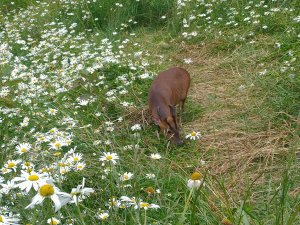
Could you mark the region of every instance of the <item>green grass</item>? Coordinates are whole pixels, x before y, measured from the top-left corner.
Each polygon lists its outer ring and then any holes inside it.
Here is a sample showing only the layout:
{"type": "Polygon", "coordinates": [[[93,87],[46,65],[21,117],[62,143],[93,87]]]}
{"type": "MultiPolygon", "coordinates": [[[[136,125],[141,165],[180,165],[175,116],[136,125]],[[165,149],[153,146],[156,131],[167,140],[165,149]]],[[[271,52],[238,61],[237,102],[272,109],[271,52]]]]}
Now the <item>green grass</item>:
{"type": "MultiPolygon", "coordinates": [[[[0,91],[9,88],[9,93],[0,97],[0,189],[2,193],[0,212],[0,220],[11,213],[20,218],[20,224],[47,224],[47,220],[54,215],[64,225],[71,219],[77,224],[237,224],[243,225],[258,224],[292,225],[300,223],[299,212],[299,131],[300,80],[298,60],[300,23],[294,21],[299,15],[299,1],[252,1],[205,1],[205,5],[198,1],[188,1],[181,9],[175,1],[142,0],[72,1],[16,1],[12,5],[10,1],[0,1],[0,43],[8,44],[1,46],[0,63],[0,91]],[[199,141],[185,140],[184,146],[174,146],[161,134],[157,138],[155,127],[147,111],[147,94],[153,78],[160,71],[174,64],[182,65],[183,59],[190,57],[194,62],[190,65],[183,65],[189,68],[193,76],[192,85],[194,92],[190,92],[183,116],[182,138],[194,128],[202,127],[206,131],[199,141]],[[41,173],[46,170],[61,191],[68,193],[85,179],[85,187],[92,187],[95,192],[79,203],[63,206],[59,212],[54,212],[52,203],[47,197],[42,205],[38,205],[31,209],[25,209],[37,192],[32,189],[27,195],[17,187],[4,193],[4,184],[20,176],[22,171],[32,170],[41,173]],[[230,141],[240,137],[227,132],[232,130],[246,136],[258,133],[267,134],[270,139],[257,136],[257,142],[270,141],[264,147],[274,149],[269,152],[258,145],[253,145],[263,151],[248,156],[250,161],[240,158],[243,170],[227,157],[235,154],[236,149],[230,141]],[[139,201],[157,204],[161,208],[144,210],[120,201],[121,196],[135,197],[139,201]],[[187,181],[196,170],[202,173],[204,185],[197,189],[188,190],[187,181]],[[68,160],[72,148],[82,155],[86,167],[82,170],[75,170],[76,162],[68,160]],[[54,150],[49,147],[50,142],[69,136],[72,141],[70,145],[54,150]],[[119,158],[115,165],[98,161],[104,152],[118,153],[119,158]],[[232,79],[220,94],[212,82],[215,73],[220,75],[218,84],[223,85],[228,77],[232,79]],[[21,155],[16,152],[16,147],[23,142],[32,144],[30,151],[21,155]],[[8,160],[21,160],[16,169],[6,173],[8,160]],[[198,91],[199,80],[203,81],[216,90],[198,91]],[[135,174],[131,180],[121,181],[120,176],[126,172],[135,174]],[[231,113],[217,120],[214,113],[227,110],[231,113]],[[106,211],[110,216],[104,221],[94,216],[106,211]],[[150,158],[151,153],[160,153],[163,159],[155,160],[150,158]],[[202,119],[211,121],[212,128],[202,126],[202,119]],[[135,123],[141,125],[141,131],[130,130],[135,123]],[[35,167],[24,169],[24,162],[31,162],[35,167]],[[87,106],[79,106],[79,100],[89,100],[87,106]],[[220,59],[217,65],[209,65],[211,59],[220,59]],[[49,115],[50,108],[59,110],[56,115],[49,115]],[[212,138],[212,134],[219,131],[225,132],[225,136],[217,135],[212,138]],[[236,92],[240,84],[246,86],[244,91],[236,92]],[[27,116],[29,121],[27,126],[20,126],[27,116]],[[50,138],[44,142],[38,140],[41,135],[50,138]],[[205,102],[196,101],[200,92],[205,102]],[[231,124],[241,124],[239,128],[226,126],[231,124]],[[189,22],[187,27],[182,26],[184,18],[189,22]],[[277,131],[277,136],[271,139],[273,130],[277,131]],[[147,174],[154,174],[155,178],[146,178],[147,174]],[[149,74],[149,78],[140,78],[144,74],[149,74]],[[59,130],[51,134],[53,127],[59,130]],[[223,164],[228,168],[222,171],[223,164]],[[234,99],[227,101],[226,96],[234,99]],[[116,202],[111,206],[113,197],[116,202]],[[153,190],[150,194],[145,190],[153,190]]],[[[241,149],[236,154],[249,154],[248,145],[241,149]]]]}

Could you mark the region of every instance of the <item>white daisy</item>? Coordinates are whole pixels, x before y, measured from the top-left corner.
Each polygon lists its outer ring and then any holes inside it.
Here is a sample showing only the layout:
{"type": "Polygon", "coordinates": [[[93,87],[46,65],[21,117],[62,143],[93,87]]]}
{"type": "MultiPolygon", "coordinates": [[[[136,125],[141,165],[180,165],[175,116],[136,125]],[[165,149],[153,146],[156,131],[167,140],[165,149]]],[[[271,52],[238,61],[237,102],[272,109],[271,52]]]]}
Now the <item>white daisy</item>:
{"type": "Polygon", "coordinates": [[[71,163],[75,164],[79,162],[80,161],[81,161],[83,155],[79,153],[73,153],[70,157],[69,155],[68,161],[71,163]]]}
{"type": "Polygon", "coordinates": [[[184,138],[188,139],[195,140],[200,138],[201,137],[201,133],[199,132],[197,132],[193,131],[193,132],[185,136],[187,137],[184,138]]]}
{"type": "Polygon", "coordinates": [[[85,186],[85,178],[83,178],[82,184],[77,186],[77,187],[72,189],[71,191],[71,195],[73,198],[72,202],[70,203],[75,203],[76,205],[92,193],[94,193],[94,189],[90,188],[83,187],[85,186]]]}
{"type": "Polygon", "coordinates": [[[146,202],[141,202],[133,208],[136,208],[134,209],[140,208],[144,208],[142,209],[146,210],[150,208],[156,209],[160,208],[160,206],[155,204],[150,204],[146,202]]]}
{"type": "Polygon", "coordinates": [[[79,171],[83,170],[85,168],[86,164],[82,162],[80,162],[76,164],[75,167],[76,170],[79,171]]]}
{"type": "Polygon", "coordinates": [[[21,224],[19,223],[20,219],[14,216],[12,216],[4,215],[0,214],[0,225],[17,225],[21,224]]]}
{"type": "Polygon", "coordinates": [[[126,181],[132,179],[133,175],[133,173],[129,172],[125,172],[124,174],[120,176],[120,180],[122,181],[126,181]]]}
{"type": "Polygon", "coordinates": [[[6,185],[5,183],[1,183],[0,186],[2,186],[1,190],[0,188],[0,193],[4,194],[8,194],[10,191],[11,190],[17,187],[13,180],[11,181],[7,181],[6,185]]]}
{"type": "Polygon", "coordinates": [[[58,111],[58,110],[51,108],[47,110],[47,113],[50,115],[56,115],[58,111]]]}
{"type": "Polygon", "coordinates": [[[88,100],[80,100],[78,104],[81,106],[87,106],[89,102],[88,100]]]}
{"type": "Polygon", "coordinates": [[[103,213],[99,213],[97,216],[99,219],[104,220],[108,219],[109,215],[109,214],[105,212],[103,213]]]}
{"type": "Polygon", "coordinates": [[[16,146],[17,153],[21,155],[27,152],[31,149],[31,145],[28,143],[22,143],[16,146]]]}
{"type": "Polygon", "coordinates": [[[45,183],[45,174],[41,175],[35,172],[32,172],[28,173],[24,171],[21,171],[22,174],[21,177],[16,177],[12,180],[16,182],[21,181],[21,183],[16,184],[21,190],[25,190],[28,193],[31,189],[32,188],[36,191],[37,191],[40,185],[40,184],[45,183]]]}
{"type": "Polygon", "coordinates": [[[65,205],[72,200],[72,196],[69,194],[64,192],[60,192],[60,190],[52,184],[50,183],[45,182],[45,183],[41,185],[39,189],[37,194],[33,197],[32,201],[25,209],[29,208],[33,208],[34,206],[38,204],[42,204],[45,198],[50,198],[54,203],[55,208],[55,212],[59,210],[61,207],[65,205]]]}
{"type": "Polygon", "coordinates": [[[47,221],[47,223],[51,225],[55,225],[60,224],[60,220],[56,219],[58,218],[53,217],[51,219],[50,217],[47,221]]]}
{"type": "Polygon", "coordinates": [[[197,189],[202,185],[203,181],[203,176],[202,174],[198,172],[194,172],[191,176],[187,183],[188,188],[193,189],[191,188],[195,188],[197,189]]]}
{"type": "Polygon", "coordinates": [[[151,154],[150,157],[153,159],[158,160],[156,159],[161,159],[162,158],[160,154],[158,153],[153,153],[155,154],[151,154]]]}
{"type": "Polygon", "coordinates": [[[138,131],[142,129],[140,124],[136,124],[132,126],[131,129],[133,131],[138,131]]]}
{"type": "Polygon", "coordinates": [[[20,160],[8,160],[6,164],[5,163],[4,168],[8,168],[7,169],[16,171],[17,167],[17,165],[22,161],[20,160]]]}
{"type": "Polygon", "coordinates": [[[55,140],[53,143],[52,141],[49,145],[51,150],[52,149],[55,150],[59,150],[64,146],[66,145],[64,141],[62,139],[59,139],[55,140]]]}
{"type": "Polygon", "coordinates": [[[112,163],[112,164],[116,164],[116,160],[120,158],[119,157],[116,153],[104,152],[102,158],[101,156],[100,161],[108,161],[112,163]]]}

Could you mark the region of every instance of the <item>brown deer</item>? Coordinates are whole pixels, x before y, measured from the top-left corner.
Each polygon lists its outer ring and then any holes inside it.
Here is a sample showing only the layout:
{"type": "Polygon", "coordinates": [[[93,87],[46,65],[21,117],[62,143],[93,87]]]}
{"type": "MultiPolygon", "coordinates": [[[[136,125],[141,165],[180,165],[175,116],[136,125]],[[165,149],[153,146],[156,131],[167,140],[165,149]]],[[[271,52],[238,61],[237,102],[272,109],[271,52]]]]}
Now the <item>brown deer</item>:
{"type": "Polygon", "coordinates": [[[160,73],[158,75],[154,80],[148,94],[148,100],[149,108],[151,112],[154,123],[160,127],[160,131],[171,136],[171,139],[175,140],[175,144],[179,145],[183,142],[180,140],[178,122],[177,122],[175,106],[179,104],[180,112],[180,125],[181,123],[181,115],[183,108],[187,95],[190,84],[190,76],[188,72],[184,69],[178,67],[174,67],[160,73]]]}

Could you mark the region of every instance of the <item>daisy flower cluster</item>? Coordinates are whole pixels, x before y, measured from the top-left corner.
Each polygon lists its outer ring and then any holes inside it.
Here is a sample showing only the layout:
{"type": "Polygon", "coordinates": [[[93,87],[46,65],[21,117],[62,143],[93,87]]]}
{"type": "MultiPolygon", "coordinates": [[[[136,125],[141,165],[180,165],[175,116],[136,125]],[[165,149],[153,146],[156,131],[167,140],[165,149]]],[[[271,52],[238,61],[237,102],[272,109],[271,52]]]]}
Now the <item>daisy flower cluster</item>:
{"type": "MultiPolygon", "coordinates": [[[[60,10],[54,12],[52,8],[57,6],[56,1],[50,2],[37,1],[34,5],[18,10],[12,10],[6,13],[1,21],[0,43],[0,98],[6,98],[9,104],[0,106],[1,139],[1,152],[5,153],[0,169],[0,193],[3,197],[3,204],[8,206],[7,213],[1,213],[0,222],[15,224],[30,222],[34,217],[32,208],[39,210],[43,207],[49,207],[49,201],[55,216],[50,218],[46,215],[37,216],[36,221],[41,223],[56,224],[67,222],[63,211],[64,207],[81,207],[87,197],[94,194],[94,189],[85,187],[86,181],[74,188],[77,183],[70,178],[75,176],[80,179],[88,170],[96,174],[94,166],[102,168],[103,179],[107,179],[112,174],[117,173],[116,180],[119,188],[130,188],[134,176],[133,172],[116,171],[119,155],[110,148],[115,144],[115,136],[124,122],[123,115],[110,117],[110,105],[124,111],[135,107],[135,100],[129,94],[134,82],[150,82],[155,73],[150,69],[149,54],[130,38],[136,37],[135,33],[131,33],[126,37],[119,38],[117,34],[137,23],[131,18],[127,23],[123,23],[112,32],[113,38],[102,37],[100,33],[94,33],[96,38],[91,38],[91,29],[80,32],[79,21],[73,21],[75,12],[82,8],[78,16],[84,21],[98,21],[85,6],[96,4],[96,0],[86,2],[81,0],[60,0],[59,4],[60,10]],[[87,148],[90,155],[90,149],[96,142],[97,148],[105,148],[99,155],[98,150],[93,149],[98,155],[97,165],[86,162],[87,148]],[[21,218],[16,214],[9,212],[16,207],[9,198],[19,199],[27,215],[21,218]],[[87,135],[88,129],[97,137],[97,141],[93,140],[89,146],[87,135]],[[40,17],[53,19],[49,21],[36,19],[40,17]],[[58,14],[52,18],[51,13],[58,14]],[[116,72],[116,68],[122,72],[116,72]]],[[[155,204],[145,203],[138,207],[140,199],[133,208],[155,208],[155,204]]],[[[131,129],[135,134],[143,129],[140,124],[135,124],[131,129]]],[[[131,143],[123,148],[139,149],[138,143],[131,143]]],[[[139,96],[144,93],[134,93],[139,96]]]]}
{"type": "MultiPolygon", "coordinates": [[[[240,36],[237,34],[226,38],[232,38],[237,42],[249,40],[249,43],[255,43],[255,36],[262,33],[272,32],[274,25],[271,25],[267,22],[272,20],[276,17],[282,16],[292,20],[295,22],[299,21],[298,17],[294,18],[290,17],[296,9],[292,6],[288,4],[279,4],[278,0],[270,1],[258,1],[254,0],[245,2],[245,4],[233,4],[226,0],[209,1],[201,0],[202,1],[194,0],[177,0],[177,15],[182,18],[182,24],[183,31],[181,36],[185,39],[190,39],[202,37],[208,33],[214,34],[217,36],[225,36],[223,32],[224,28],[232,29],[238,27],[244,27],[246,26],[257,32],[251,32],[240,36]],[[195,10],[186,10],[191,8],[195,10]]],[[[293,30],[289,28],[287,32],[295,34],[293,30]]]]}

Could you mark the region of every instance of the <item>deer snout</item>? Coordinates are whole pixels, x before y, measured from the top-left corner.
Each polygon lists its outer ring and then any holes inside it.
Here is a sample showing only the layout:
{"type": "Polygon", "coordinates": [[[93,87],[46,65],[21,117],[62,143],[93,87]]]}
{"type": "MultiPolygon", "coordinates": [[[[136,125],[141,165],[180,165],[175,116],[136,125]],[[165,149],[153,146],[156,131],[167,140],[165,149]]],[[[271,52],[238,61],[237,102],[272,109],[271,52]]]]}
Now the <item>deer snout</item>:
{"type": "Polygon", "coordinates": [[[179,138],[177,141],[176,139],[176,145],[179,146],[183,144],[183,140],[182,142],[179,138]]]}

